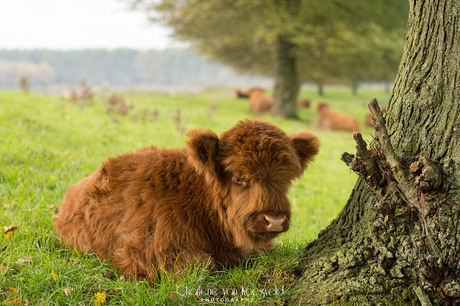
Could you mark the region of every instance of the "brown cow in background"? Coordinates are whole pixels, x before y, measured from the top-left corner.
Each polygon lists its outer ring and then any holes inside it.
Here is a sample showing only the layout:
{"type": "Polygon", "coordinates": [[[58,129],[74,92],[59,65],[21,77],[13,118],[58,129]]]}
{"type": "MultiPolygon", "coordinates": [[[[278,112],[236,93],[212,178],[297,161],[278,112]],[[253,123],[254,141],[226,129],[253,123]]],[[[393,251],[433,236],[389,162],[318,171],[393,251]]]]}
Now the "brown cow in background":
{"type": "Polygon", "coordinates": [[[309,108],[311,105],[311,100],[307,99],[302,99],[297,101],[297,106],[300,108],[309,108]]]}
{"type": "MultiPolygon", "coordinates": [[[[365,126],[372,127],[374,127],[373,123],[372,116],[369,112],[366,116],[365,121],[365,126]]],[[[382,113],[385,113],[386,109],[387,106],[385,105],[384,104],[381,108],[382,113]]]]}
{"type": "Polygon", "coordinates": [[[317,105],[317,109],[319,116],[318,127],[324,129],[337,130],[341,130],[355,132],[361,130],[358,121],[354,118],[350,116],[337,112],[331,111],[329,105],[325,103],[321,103],[317,105]]]}
{"type": "Polygon", "coordinates": [[[69,188],[65,196],[55,225],[63,241],[83,252],[92,252],[105,259],[111,259],[116,266],[130,277],[142,277],[153,283],[162,267],[167,271],[179,271],[189,266],[191,261],[210,262],[211,269],[215,270],[222,266],[232,267],[249,255],[274,249],[273,237],[288,230],[291,216],[291,210],[287,192],[292,180],[301,176],[307,165],[318,152],[319,144],[317,137],[309,132],[300,132],[289,137],[277,127],[267,122],[247,120],[240,123],[218,137],[213,131],[199,129],[188,132],[187,148],[178,149],[162,149],[153,147],[109,159],[95,172],[69,188]]]}
{"type": "Polygon", "coordinates": [[[365,126],[369,127],[373,127],[372,115],[370,113],[366,115],[365,122],[365,126]]]}
{"type": "Polygon", "coordinates": [[[249,106],[250,110],[254,113],[259,113],[270,110],[272,106],[273,102],[273,98],[272,97],[267,95],[259,88],[255,88],[250,91],[249,96],[249,106]]]}
{"type": "Polygon", "coordinates": [[[236,90],[235,91],[235,97],[237,98],[248,99],[249,97],[249,95],[250,91],[236,90]]]}
{"type": "Polygon", "coordinates": [[[248,99],[250,95],[251,91],[256,90],[265,91],[262,88],[258,87],[253,87],[248,90],[238,90],[240,89],[235,90],[235,97],[239,99],[248,99]]]}

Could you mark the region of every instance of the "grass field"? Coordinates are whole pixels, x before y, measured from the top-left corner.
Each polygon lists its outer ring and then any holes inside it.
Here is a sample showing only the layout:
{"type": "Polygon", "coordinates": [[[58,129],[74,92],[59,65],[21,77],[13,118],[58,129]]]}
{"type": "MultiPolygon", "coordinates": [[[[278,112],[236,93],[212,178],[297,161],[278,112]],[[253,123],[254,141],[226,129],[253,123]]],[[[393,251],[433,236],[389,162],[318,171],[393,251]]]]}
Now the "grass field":
{"type": "MultiPolygon", "coordinates": [[[[205,304],[211,301],[272,304],[282,304],[292,293],[290,286],[294,278],[292,270],[300,260],[304,246],[336,216],[346,202],[357,177],[338,159],[343,151],[354,152],[354,146],[351,133],[324,131],[315,129],[316,113],[313,108],[299,110],[300,120],[288,120],[262,115],[255,116],[249,113],[246,100],[238,100],[225,89],[214,89],[199,94],[170,96],[159,93],[125,93],[124,99],[134,106],[124,115],[107,111],[107,93],[100,93],[88,105],[80,106],[70,103],[66,98],[0,91],[0,225],[3,230],[0,236],[0,302],[5,304],[60,305],[123,304],[127,305],[176,304],[205,304]],[[251,259],[232,269],[212,274],[199,267],[191,267],[190,272],[175,280],[166,279],[153,286],[141,281],[126,281],[108,264],[91,255],[82,254],[61,245],[53,226],[53,218],[57,213],[65,191],[69,186],[94,171],[106,158],[154,144],[158,146],[175,147],[184,145],[184,131],[197,127],[209,128],[219,133],[233,126],[237,121],[246,118],[256,118],[273,122],[281,127],[289,134],[305,129],[312,130],[320,137],[322,146],[319,155],[303,177],[295,182],[289,194],[293,213],[291,229],[276,239],[278,247],[274,252],[251,259]]],[[[366,104],[374,95],[381,102],[387,102],[388,94],[380,91],[363,90],[355,97],[347,90],[330,90],[321,99],[312,91],[302,91],[301,98],[310,98],[313,102],[326,101],[334,108],[353,115],[363,122],[366,112],[366,104]]],[[[371,129],[362,129],[364,137],[370,139],[371,129]]]]}

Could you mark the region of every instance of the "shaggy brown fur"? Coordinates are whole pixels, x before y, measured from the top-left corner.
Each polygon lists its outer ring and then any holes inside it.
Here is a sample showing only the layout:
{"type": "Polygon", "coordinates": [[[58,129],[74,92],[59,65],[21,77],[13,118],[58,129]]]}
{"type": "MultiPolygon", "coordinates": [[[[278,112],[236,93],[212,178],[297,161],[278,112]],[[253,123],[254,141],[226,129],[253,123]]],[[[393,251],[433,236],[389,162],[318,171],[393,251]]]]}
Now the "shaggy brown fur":
{"type": "Polygon", "coordinates": [[[328,104],[324,103],[317,104],[317,108],[319,115],[318,127],[323,129],[338,130],[342,130],[354,132],[359,131],[360,127],[358,121],[354,118],[344,114],[337,112],[331,111],[328,104]]]}
{"type": "Polygon", "coordinates": [[[250,110],[254,113],[259,113],[270,110],[272,106],[273,102],[273,98],[267,95],[260,89],[259,88],[255,88],[250,91],[249,98],[249,106],[250,110]]]}
{"type": "Polygon", "coordinates": [[[197,129],[188,132],[187,148],[168,150],[154,147],[108,159],[97,171],[69,188],[65,196],[55,225],[59,234],[65,243],[82,251],[93,252],[105,259],[111,259],[118,268],[128,275],[154,280],[160,267],[170,271],[186,268],[191,260],[210,261],[212,269],[218,269],[219,265],[232,266],[253,253],[275,248],[272,239],[280,233],[288,230],[291,213],[287,192],[292,180],[301,176],[307,165],[318,152],[319,142],[316,136],[309,132],[300,132],[289,137],[277,127],[269,123],[260,121],[243,121],[219,137],[210,130],[197,129]]]}

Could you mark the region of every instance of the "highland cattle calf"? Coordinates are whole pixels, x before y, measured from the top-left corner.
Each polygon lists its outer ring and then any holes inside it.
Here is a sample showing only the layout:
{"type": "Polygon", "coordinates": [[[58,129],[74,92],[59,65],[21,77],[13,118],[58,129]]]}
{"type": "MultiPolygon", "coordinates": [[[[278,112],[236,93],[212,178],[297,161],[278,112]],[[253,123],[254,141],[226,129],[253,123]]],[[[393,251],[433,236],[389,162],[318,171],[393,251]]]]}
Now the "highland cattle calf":
{"type": "Polygon", "coordinates": [[[329,105],[325,103],[321,103],[317,105],[317,109],[319,116],[318,127],[324,129],[337,130],[341,130],[355,132],[360,130],[359,122],[354,118],[350,116],[337,112],[331,111],[329,105]]]}
{"type": "Polygon", "coordinates": [[[144,278],[150,282],[156,279],[159,269],[178,271],[187,268],[192,260],[209,263],[212,270],[218,270],[221,266],[232,267],[252,254],[274,249],[273,237],[288,230],[291,216],[291,210],[287,192],[292,180],[301,176],[307,165],[319,151],[319,141],[315,135],[306,131],[287,136],[282,130],[267,122],[246,120],[218,136],[210,130],[197,129],[189,131],[186,148],[176,149],[149,148],[107,159],[98,170],[69,188],[66,193],[55,225],[64,243],[83,252],[92,252],[105,259],[110,259],[119,270],[128,276],[144,278]]]}
{"type": "Polygon", "coordinates": [[[273,102],[273,98],[272,97],[265,94],[261,89],[257,88],[250,90],[249,97],[249,107],[251,112],[255,113],[259,113],[270,110],[272,107],[273,102]]]}

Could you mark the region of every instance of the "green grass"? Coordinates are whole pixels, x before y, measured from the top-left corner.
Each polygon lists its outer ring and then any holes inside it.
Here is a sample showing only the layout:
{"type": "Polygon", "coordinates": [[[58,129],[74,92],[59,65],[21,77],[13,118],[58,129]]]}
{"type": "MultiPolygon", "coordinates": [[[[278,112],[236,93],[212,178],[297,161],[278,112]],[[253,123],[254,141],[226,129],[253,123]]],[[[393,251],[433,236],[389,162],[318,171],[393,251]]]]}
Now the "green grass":
{"type": "MultiPolygon", "coordinates": [[[[30,95],[17,92],[0,92],[0,227],[5,228],[0,234],[0,301],[6,304],[79,305],[94,304],[98,293],[106,296],[105,304],[205,304],[211,301],[228,302],[232,299],[243,304],[261,302],[268,304],[283,303],[292,293],[293,269],[301,258],[303,247],[336,216],[346,202],[357,178],[339,159],[341,152],[354,150],[351,133],[324,131],[315,129],[316,113],[313,108],[299,110],[300,120],[288,120],[262,115],[254,116],[248,112],[247,100],[238,100],[231,95],[223,95],[226,89],[216,89],[195,95],[178,95],[174,97],[159,94],[131,93],[125,96],[126,101],[134,106],[126,116],[107,113],[105,101],[107,94],[100,94],[90,105],[79,107],[60,97],[30,95]],[[154,144],[158,146],[175,147],[184,145],[183,131],[193,128],[210,128],[219,133],[233,126],[237,121],[246,118],[256,118],[270,121],[280,126],[289,134],[305,129],[313,130],[320,137],[322,145],[319,155],[303,177],[295,182],[289,194],[293,212],[291,229],[277,238],[277,249],[271,253],[252,258],[238,267],[213,274],[200,267],[191,267],[189,272],[175,279],[167,278],[152,286],[140,281],[133,282],[121,279],[117,271],[94,256],[80,253],[62,246],[53,227],[53,220],[67,187],[96,170],[106,158],[154,144]],[[10,227],[18,228],[8,236],[3,231],[10,227]],[[154,121],[152,113],[156,108],[158,116],[154,121]],[[179,111],[181,120],[174,119],[179,111]]],[[[356,98],[344,90],[328,90],[325,97],[319,98],[314,92],[302,91],[301,98],[312,98],[313,102],[326,101],[335,109],[349,113],[364,121],[367,100],[375,96],[381,101],[387,101],[388,95],[382,92],[362,90],[356,98]]],[[[362,134],[369,140],[371,131],[365,128],[362,134]]]]}

